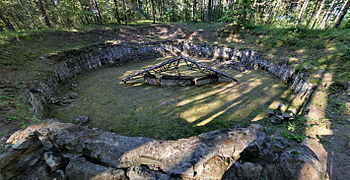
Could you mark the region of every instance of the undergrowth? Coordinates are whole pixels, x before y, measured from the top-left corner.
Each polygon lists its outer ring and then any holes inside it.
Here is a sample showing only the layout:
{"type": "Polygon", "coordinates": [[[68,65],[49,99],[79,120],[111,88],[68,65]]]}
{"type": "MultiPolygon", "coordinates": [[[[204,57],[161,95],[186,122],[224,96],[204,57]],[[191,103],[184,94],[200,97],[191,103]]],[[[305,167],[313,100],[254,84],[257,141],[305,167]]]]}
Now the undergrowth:
{"type": "Polygon", "coordinates": [[[240,38],[246,42],[249,46],[257,46],[265,56],[274,61],[288,61],[296,70],[305,71],[309,73],[315,73],[321,69],[334,74],[333,81],[344,81],[342,82],[350,81],[350,29],[338,29],[318,30],[291,28],[276,28],[264,26],[256,26],[240,32],[240,38]]]}

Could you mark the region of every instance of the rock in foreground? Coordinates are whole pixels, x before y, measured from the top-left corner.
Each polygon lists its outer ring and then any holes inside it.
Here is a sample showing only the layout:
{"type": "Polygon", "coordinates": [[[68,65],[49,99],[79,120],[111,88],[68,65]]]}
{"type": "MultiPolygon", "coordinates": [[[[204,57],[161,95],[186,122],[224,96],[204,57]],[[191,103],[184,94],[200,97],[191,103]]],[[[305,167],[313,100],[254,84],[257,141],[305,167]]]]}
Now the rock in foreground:
{"type": "Polygon", "coordinates": [[[290,142],[278,137],[265,135],[263,128],[258,125],[252,125],[247,128],[240,128],[224,130],[219,130],[184,139],[173,141],[157,140],[140,137],[127,137],[105,132],[98,131],[67,123],[49,122],[30,126],[24,130],[15,133],[6,141],[10,146],[5,153],[0,155],[0,179],[33,179],[40,175],[39,179],[174,179],[322,179],[325,175],[325,170],[312,151],[305,146],[290,142]]]}

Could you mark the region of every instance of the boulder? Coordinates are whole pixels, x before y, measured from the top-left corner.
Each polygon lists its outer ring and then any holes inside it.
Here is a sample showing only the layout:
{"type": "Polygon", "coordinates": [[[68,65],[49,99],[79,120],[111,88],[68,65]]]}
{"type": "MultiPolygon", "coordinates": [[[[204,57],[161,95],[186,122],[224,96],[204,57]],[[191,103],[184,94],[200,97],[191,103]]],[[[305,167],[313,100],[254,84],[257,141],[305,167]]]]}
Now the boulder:
{"type": "Polygon", "coordinates": [[[156,171],[152,171],[147,168],[148,167],[142,166],[132,166],[134,167],[130,167],[127,172],[127,177],[131,180],[169,180],[170,178],[170,176],[166,174],[161,173],[156,171]]]}
{"type": "Polygon", "coordinates": [[[266,112],[267,117],[272,117],[277,113],[273,110],[268,110],[267,114],[266,112]]]}
{"type": "Polygon", "coordinates": [[[55,170],[59,168],[61,164],[61,159],[62,161],[61,157],[57,156],[56,156],[51,152],[45,152],[44,155],[44,159],[46,163],[51,169],[51,170],[55,170]]]}
{"type": "Polygon", "coordinates": [[[283,120],[286,120],[287,121],[291,119],[292,117],[293,116],[289,113],[287,112],[283,112],[285,113],[282,113],[283,120]]]}
{"type": "Polygon", "coordinates": [[[89,117],[87,116],[83,116],[79,115],[74,117],[73,116],[72,120],[74,124],[80,125],[87,124],[85,123],[89,122],[89,117]]]}
{"type": "Polygon", "coordinates": [[[259,179],[260,175],[261,177],[262,166],[259,164],[255,164],[250,162],[246,162],[244,163],[239,165],[238,168],[238,177],[242,179],[250,180],[254,180],[259,179]]]}
{"type": "Polygon", "coordinates": [[[75,92],[71,92],[68,94],[68,98],[72,99],[76,99],[78,96],[79,95],[75,92]]]}
{"type": "Polygon", "coordinates": [[[84,158],[79,157],[77,158],[71,158],[70,162],[66,168],[66,175],[68,179],[81,180],[91,179],[92,180],[127,180],[127,176],[126,178],[125,173],[122,169],[115,169],[108,167],[92,163],[88,161],[84,158]]]}
{"type": "Polygon", "coordinates": [[[316,180],[325,179],[325,174],[321,172],[324,171],[322,165],[318,162],[316,158],[313,157],[305,152],[300,150],[301,149],[292,149],[287,151],[282,154],[280,159],[280,163],[285,174],[285,175],[291,179],[306,180],[316,180]]]}

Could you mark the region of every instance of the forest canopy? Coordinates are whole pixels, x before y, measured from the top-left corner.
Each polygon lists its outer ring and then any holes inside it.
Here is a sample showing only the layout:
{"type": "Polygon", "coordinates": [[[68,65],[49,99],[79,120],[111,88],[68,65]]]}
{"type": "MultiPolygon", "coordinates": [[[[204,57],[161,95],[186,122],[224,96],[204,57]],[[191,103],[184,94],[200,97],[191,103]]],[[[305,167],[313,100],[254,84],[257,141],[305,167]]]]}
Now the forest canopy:
{"type": "Polygon", "coordinates": [[[350,0],[0,0],[0,31],[13,31],[33,29],[52,28],[66,28],[82,26],[93,24],[106,24],[110,23],[127,24],[139,20],[150,20],[154,23],[159,22],[225,22],[245,26],[253,24],[258,25],[270,25],[278,27],[297,27],[315,29],[337,28],[339,27],[350,28],[350,14],[348,10],[350,6],[350,0]]]}

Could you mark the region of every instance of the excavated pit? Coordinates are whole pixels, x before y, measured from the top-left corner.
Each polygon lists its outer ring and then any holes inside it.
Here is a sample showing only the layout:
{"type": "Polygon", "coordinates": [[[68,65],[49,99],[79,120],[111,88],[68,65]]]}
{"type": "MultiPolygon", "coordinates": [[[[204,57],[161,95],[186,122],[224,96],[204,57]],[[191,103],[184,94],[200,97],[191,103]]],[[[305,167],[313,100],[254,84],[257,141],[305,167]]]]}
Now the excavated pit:
{"type": "MultiPolygon", "coordinates": [[[[151,59],[146,61],[136,61],[114,67],[110,67],[87,73],[73,79],[75,86],[70,83],[56,91],[54,99],[63,99],[73,93],[78,94],[76,99],[67,99],[73,101],[65,105],[51,104],[47,118],[56,118],[65,122],[71,122],[76,115],[89,116],[90,121],[84,125],[127,136],[141,136],[159,139],[172,139],[185,138],[218,129],[228,128],[240,124],[248,125],[255,121],[262,119],[269,108],[276,108],[279,102],[290,106],[295,96],[283,81],[262,70],[248,70],[243,73],[237,70],[225,68],[220,70],[225,72],[237,79],[240,83],[228,82],[223,80],[197,86],[192,86],[191,78],[201,76],[201,73],[194,71],[182,71],[182,77],[191,77],[180,80],[168,78],[163,82],[163,78],[158,85],[150,84],[142,78],[131,81],[125,84],[121,82],[123,76],[151,66],[162,61],[166,58],[151,59]],[[188,86],[183,81],[189,81],[188,86]]],[[[200,62],[209,66],[215,66],[216,62],[211,59],[196,58],[200,62]]]]}
{"type": "MultiPolygon", "coordinates": [[[[31,104],[34,116],[42,121],[46,116],[57,117],[59,121],[70,121],[72,115],[91,115],[89,127],[98,127],[104,130],[118,132],[112,133],[54,120],[46,120],[15,133],[8,138],[6,148],[0,156],[0,179],[217,179],[324,179],[326,175],[323,159],[303,144],[288,141],[275,135],[267,135],[268,129],[251,123],[277,101],[291,102],[289,98],[302,102],[297,111],[302,111],[312,93],[314,88],[303,74],[295,71],[286,64],[274,64],[263,59],[255,51],[207,45],[197,45],[188,43],[167,41],[157,42],[114,44],[104,44],[51,56],[62,62],[49,74],[36,80],[26,92],[27,101],[31,104]],[[126,86],[119,81],[128,73],[154,63],[169,55],[179,55],[194,56],[211,66],[219,64],[211,59],[219,59],[228,67],[225,71],[239,80],[239,85],[222,82],[200,86],[186,87],[175,86],[167,87],[148,85],[141,81],[134,81],[126,86]],[[247,128],[231,128],[235,123],[250,124],[247,128]],[[145,136],[163,139],[189,138],[174,140],[159,140],[143,137],[126,137],[128,136],[145,136]],[[257,69],[246,71],[243,75],[243,69],[257,69]],[[59,99],[58,96],[70,98],[59,99]],[[51,105],[57,103],[66,105],[51,105]],[[229,70],[233,67],[238,70],[229,70]]],[[[80,120],[88,120],[80,116],[80,120]]]]}
{"type": "Polygon", "coordinates": [[[197,45],[184,42],[162,41],[140,43],[108,44],[98,45],[69,53],[69,51],[49,58],[58,58],[62,63],[48,76],[38,81],[27,92],[26,96],[31,104],[34,115],[39,119],[48,118],[56,118],[65,122],[72,122],[74,117],[89,116],[90,122],[85,125],[129,136],[144,136],[162,139],[176,139],[195,135],[217,129],[227,128],[237,124],[246,125],[263,118],[269,108],[277,108],[278,104],[285,103],[284,110],[290,109],[297,113],[302,111],[305,104],[312,93],[314,86],[308,82],[302,73],[298,73],[286,64],[274,64],[263,59],[255,51],[208,45],[197,45]],[[122,77],[138,70],[158,63],[169,57],[175,57],[179,55],[183,55],[197,59],[209,66],[215,66],[239,79],[241,83],[239,85],[222,82],[195,87],[155,87],[136,81],[130,86],[123,86],[120,82],[122,77]],[[71,83],[75,81],[79,83],[71,83]]]}

